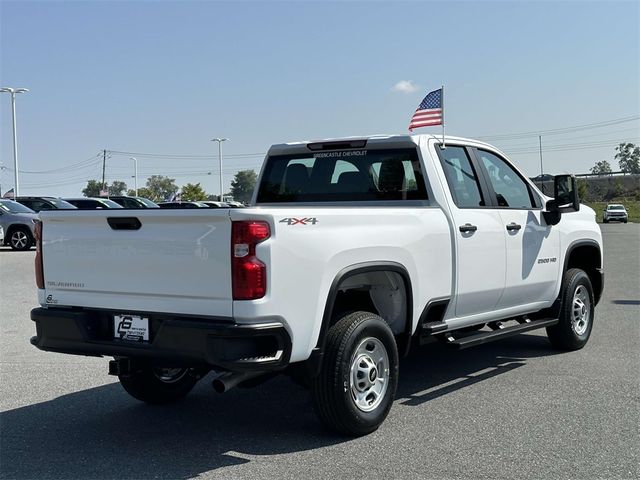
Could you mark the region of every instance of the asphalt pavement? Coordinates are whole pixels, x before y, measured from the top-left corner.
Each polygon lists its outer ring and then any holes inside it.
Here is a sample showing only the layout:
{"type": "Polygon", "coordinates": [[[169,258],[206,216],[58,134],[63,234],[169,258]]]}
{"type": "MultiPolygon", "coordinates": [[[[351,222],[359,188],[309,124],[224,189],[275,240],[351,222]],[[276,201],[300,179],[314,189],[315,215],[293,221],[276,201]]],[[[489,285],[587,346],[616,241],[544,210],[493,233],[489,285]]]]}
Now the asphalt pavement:
{"type": "Polygon", "coordinates": [[[341,478],[350,479],[457,478],[640,478],[640,355],[640,224],[604,224],[606,286],[590,341],[582,351],[564,353],[552,350],[543,331],[532,332],[457,353],[435,343],[413,351],[401,364],[398,396],[388,418],[377,432],[355,440],[327,432],[314,415],[308,392],[283,376],[252,389],[235,389],[222,395],[216,394],[206,378],[180,405],[149,407],[126,395],[115,378],[107,375],[108,360],[41,352],[28,343],[35,330],[28,313],[37,304],[33,271],[34,252],[13,252],[2,246],[0,255],[0,478],[7,479],[260,479],[341,478]]]}

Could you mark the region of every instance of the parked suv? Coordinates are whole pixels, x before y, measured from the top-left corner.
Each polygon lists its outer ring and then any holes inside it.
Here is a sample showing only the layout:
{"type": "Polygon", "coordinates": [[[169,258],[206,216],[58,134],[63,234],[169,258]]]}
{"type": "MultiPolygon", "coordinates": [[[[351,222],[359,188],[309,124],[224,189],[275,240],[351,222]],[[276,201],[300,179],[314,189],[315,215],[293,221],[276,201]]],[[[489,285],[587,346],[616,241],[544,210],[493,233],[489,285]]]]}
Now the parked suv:
{"type": "Polygon", "coordinates": [[[611,221],[620,221],[626,223],[628,222],[628,214],[624,205],[618,204],[609,204],[604,211],[603,220],[605,224],[611,221]]]}
{"type": "Polygon", "coordinates": [[[14,200],[20,203],[36,212],[40,212],[42,210],[67,209],[74,209],[78,208],[60,198],[50,197],[26,196],[28,197],[18,197],[14,200]]]}
{"type": "Polygon", "coordinates": [[[66,198],[65,201],[73,205],[79,209],[85,210],[104,209],[116,209],[123,208],[122,206],[111,200],[104,198],[66,198]]]}
{"type": "Polygon", "coordinates": [[[33,246],[35,241],[34,226],[37,215],[34,211],[19,203],[12,200],[4,199],[0,199],[0,226],[4,232],[4,236],[3,245],[9,245],[12,249],[21,251],[28,250],[33,246]]]}
{"type": "Polygon", "coordinates": [[[152,201],[148,199],[143,197],[125,196],[110,196],[108,197],[100,197],[103,198],[107,198],[112,201],[117,203],[124,208],[159,208],[157,204],[152,201]]]}

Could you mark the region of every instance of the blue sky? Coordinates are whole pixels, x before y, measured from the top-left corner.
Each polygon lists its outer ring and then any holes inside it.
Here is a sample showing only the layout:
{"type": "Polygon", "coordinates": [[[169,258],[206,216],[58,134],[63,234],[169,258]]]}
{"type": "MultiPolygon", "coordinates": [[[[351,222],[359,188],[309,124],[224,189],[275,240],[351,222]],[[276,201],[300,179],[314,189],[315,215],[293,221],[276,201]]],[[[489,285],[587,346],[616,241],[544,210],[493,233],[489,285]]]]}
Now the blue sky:
{"type": "MultiPolygon", "coordinates": [[[[475,137],[530,132],[597,123],[640,115],[640,4],[636,2],[312,2],[21,2],[1,1],[0,6],[0,84],[31,89],[17,98],[20,194],[78,195],[88,179],[101,177],[100,151],[190,155],[210,158],[173,158],[138,155],[139,185],[152,173],[174,177],[177,183],[200,182],[210,194],[218,191],[217,146],[208,140],[225,136],[223,174],[227,186],[237,169],[258,168],[269,145],[288,141],[378,133],[406,133],[409,119],[426,92],[446,84],[447,134],[475,137]],[[396,91],[392,88],[400,81],[412,81],[416,91],[396,91]]],[[[584,173],[597,161],[606,159],[613,163],[614,145],[622,140],[640,143],[638,120],[542,138],[545,171],[584,173]]],[[[2,192],[13,186],[13,160],[9,94],[0,94],[0,161],[4,166],[0,177],[2,192]]],[[[534,135],[523,139],[492,141],[530,176],[539,174],[538,138],[534,135]]],[[[133,166],[128,153],[112,153],[107,162],[107,180],[122,180],[133,187],[133,166]]],[[[416,134],[441,132],[438,126],[416,130],[416,134]]]]}

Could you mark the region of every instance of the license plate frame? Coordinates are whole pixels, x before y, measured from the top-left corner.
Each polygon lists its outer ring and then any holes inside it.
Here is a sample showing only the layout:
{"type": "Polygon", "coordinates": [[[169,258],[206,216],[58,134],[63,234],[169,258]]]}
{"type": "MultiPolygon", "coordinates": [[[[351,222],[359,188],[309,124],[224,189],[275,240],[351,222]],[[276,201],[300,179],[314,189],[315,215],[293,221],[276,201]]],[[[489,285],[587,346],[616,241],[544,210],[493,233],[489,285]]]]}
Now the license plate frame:
{"type": "Polygon", "coordinates": [[[145,317],[140,315],[121,313],[123,314],[113,315],[114,338],[120,340],[138,343],[149,343],[150,338],[149,317],[145,317]]]}

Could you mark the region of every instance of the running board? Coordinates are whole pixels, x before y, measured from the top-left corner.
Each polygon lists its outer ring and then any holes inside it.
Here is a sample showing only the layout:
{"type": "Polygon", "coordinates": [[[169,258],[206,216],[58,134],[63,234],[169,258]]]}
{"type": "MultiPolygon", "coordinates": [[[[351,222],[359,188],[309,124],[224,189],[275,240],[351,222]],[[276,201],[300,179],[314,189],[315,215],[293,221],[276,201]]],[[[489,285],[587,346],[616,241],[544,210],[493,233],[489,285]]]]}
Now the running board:
{"type": "Polygon", "coordinates": [[[480,332],[463,336],[457,339],[454,337],[456,331],[444,334],[444,340],[446,344],[458,349],[463,349],[494,341],[528,331],[551,326],[557,324],[559,320],[556,318],[545,318],[547,319],[532,320],[526,321],[514,326],[499,328],[495,330],[487,332],[480,332]]]}

